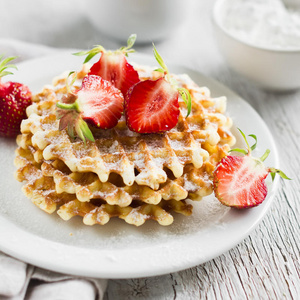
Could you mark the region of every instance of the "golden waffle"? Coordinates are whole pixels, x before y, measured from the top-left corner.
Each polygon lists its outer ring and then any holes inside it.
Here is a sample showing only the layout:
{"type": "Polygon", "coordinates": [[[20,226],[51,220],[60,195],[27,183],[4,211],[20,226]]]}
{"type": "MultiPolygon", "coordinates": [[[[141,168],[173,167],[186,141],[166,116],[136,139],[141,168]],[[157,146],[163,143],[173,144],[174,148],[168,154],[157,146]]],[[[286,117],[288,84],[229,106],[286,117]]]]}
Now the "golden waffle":
{"type": "MultiPolygon", "coordinates": [[[[144,203],[138,200],[132,201],[130,205],[124,206],[109,204],[99,198],[93,199],[88,202],[82,202],[76,199],[76,195],[64,192],[58,193],[56,192],[54,176],[44,176],[41,165],[35,162],[32,149],[24,149],[20,147],[16,150],[15,164],[18,169],[16,173],[16,179],[20,181],[28,181],[23,187],[23,191],[27,197],[31,199],[33,203],[46,212],[51,213],[55,211],[59,208],[57,212],[62,219],[67,220],[77,215],[83,217],[84,224],[89,225],[99,224],[104,225],[113,217],[118,217],[125,220],[126,222],[137,226],[142,225],[145,221],[150,219],[155,220],[162,225],[170,225],[173,221],[173,217],[168,211],[172,211],[186,215],[192,214],[192,206],[183,200],[179,201],[175,200],[162,200],[157,205],[144,203]]],[[[104,188],[101,193],[107,192],[104,188]]],[[[48,164],[48,162],[44,162],[43,164],[48,164]]],[[[119,201],[122,201],[120,196],[119,201]]]]}
{"type": "Polygon", "coordinates": [[[173,216],[168,211],[173,211],[188,216],[192,214],[192,206],[184,201],[185,200],[179,201],[171,200],[167,201],[163,200],[157,205],[139,203],[138,201],[127,207],[120,207],[116,205],[103,204],[83,203],[77,200],[74,200],[62,205],[58,211],[58,213],[62,219],[67,220],[76,215],[83,217],[84,224],[89,225],[99,224],[102,225],[106,224],[112,217],[118,217],[127,223],[132,225],[139,226],[145,223],[145,221],[151,219],[157,221],[159,224],[164,226],[172,224],[173,220],[173,216]]]}
{"type": "MultiPolygon", "coordinates": [[[[85,224],[105,224],[112,217],[118,217],[131,224],[140,225],[148,219],[154,219],[162,225],[172,224],[173,218],[170,212],[175,211],[189,216],[193,208],[183,200],[187,199],[198,200],[212,192],[211,176],[216,164],[227,152],[235,140],[230,131],[231,119],[224,115],[226,104],[224,97],[212,99],[207,88],[200,88],[186,76],[175,77],[181,86],[188,88],[193,98],[191,115],[186,119],[182,116],[186,114],[184,102],[180,101],[181,112],[177,126],[164,134],[141,135],[128,130],[124,119],[120,120],[115,128],[108,130],[95,130],[93,133],[96,139],[95,143],[88,141],[86,147],[81,140],[71,141],[66,131],[59,131],[55,111],[55,104],[66,94],[65,77],[56,79],[53,88],[47,87],[33,98],[34,103],[27,109],[28,119],[21,123],[21,134],[17,139],[18,146],[15,162],[18,169],[16,176],[18,180],[27,182],[23,189],[27,197],[44,210],[50,213],[58,208],[58,214],[66,220],[75,215],[82,216],[85,224]]],[[[139,68],[140,77],[155,79],[159,73],[139,68]]],[[[78,74],[79,81],[87,73],[85,69],[78,74]]]]}
{"type": "Polygon", "coordinates": [[[26,183],[22,189],[25,195],[32,200],[32,202],[45,211],[49,213],[53,213],[56,209],[57,205],[61,205],[74,199],[74,195],[69,194],[65,193],[57,194],[55,190],[55,185],[52,178],[43,176],[42,172],[40,169],[40,164],[35,162],[32,154],[30,150],[26,150],[19,147],[16,151],[15,165],[18,169],[15,176],[18,181],[26,181],[26,183]]]}
{"type": "MultiPolygon", "coordinates": [[[[17,142],[20,147],[17,151],[17,155],[23,158],[25,155],[24,149],[28,149],[27,160],[36,165],[40,165],[39,169],[45,177],[53,177],[56,192],[60,194],[64,192],[70,194],[76,194],[76,198],[82,202],[87,202],[93,199],[104,199],[108,204],[117,205],[122,207],[130,205],[133,200],[139,200],[151,204],[158,204],[162,199],[167,200],[171,199],[178,200],[189,198],[197,198],[205,196],[211,193],[211,180],[210,176],[214,170],[215,162],[221,159],[212,155],[209,160],[205,161],[201,168],[195,168],[192,164],[185,167],[183,176],[176,178],[170,174],[166,182],[160,186],[159,190],[154,190],[146,186],[135,183],[130,186],[126,186],[119,175],[112,173],[107,182],[101,182],[96,174],[91,172],[71,172],[69,168],[61,160],[45,161],[41,158],[42,154],[40,150],[36,150],[29,142],[31,140],[29,135],[24,134],[19,136],[17,142]],[[29,153],[31,157],[29,161],[28,157],[29,153]]],[[[222,157],[226,154],[221,148],[218,154],[222,157]]]]}
{"type": "MultiPolygon", "coordinates": [[[[106,130],[97,130],[94,134],[96,139],[95,143],[89,142],[86,148],[82,141],[72,142],[66,132],[58,130],[58,122],[55,115],[55,102],[61,98],[61,90],[57,90],[57,98],[53,97],[53,91],[44,90],[42,94],[42,101],[45,96],[45,101],[35,103],[27,111],[30,117],[23,121],[21,127],[22,133],[32,134],[32,142],[33,146],[43,151],[43,159],[48,160],[60,159],[67,165],[72,172],[93,172],[97,174],[101,182],[106,182],[111,173],[119,174],[126,185],[131,185],[135,182],[140,185],[146,185],[153,189],[158,189],[160,184],[165,183],[168,178],[166,169],[170,170],[176,178],[182,176],[184,167],[189,164],[193,164],[195,168],[200,168],[205,160],[209,157],[210,153],[218,151],[218,144],[233,141],[233,136],[228,134],[228,130],[231,125],[230,120],[215,108],[215,102],[211,100],[199,101],[193,101],[191,114],[186,120],[181,113],[177,126],[164,134],[142,135],[129,131],[123,118],[114,129],[106,130]]],[[[180,105],[184,109],[184,104],[181,100],[180,105]]]]}

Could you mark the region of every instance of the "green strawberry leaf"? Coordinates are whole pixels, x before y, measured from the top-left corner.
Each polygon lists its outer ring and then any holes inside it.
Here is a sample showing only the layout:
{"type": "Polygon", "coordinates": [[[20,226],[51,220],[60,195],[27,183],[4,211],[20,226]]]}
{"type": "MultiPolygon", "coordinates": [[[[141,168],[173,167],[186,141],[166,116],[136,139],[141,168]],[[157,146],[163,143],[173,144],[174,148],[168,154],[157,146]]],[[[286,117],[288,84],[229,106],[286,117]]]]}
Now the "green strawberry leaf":
{"type": "Polygon", "coordinates": [[[153,70],[164,74],[165,71],[161,68],[156,68],[158,69],[153,70]]]}
{"type": "Polygon", "coordinates": [[[165,74],[168,74],[169,72],[167,67],[162,58],[158,52],[154,44],[153,45],[153,50],[154,56],[157,61],[161,67],[165,74]]]}
{"type": "Polygon", "coordinates": [[[248,151],[244,149],[239,148],[235,148],[228,151],[231,152],[238,152],[243,154],[246,155],[248,154],[248,151]]]}
{"type": "Polygon", "coordinates": [[[91,131],[88,125],[84,120],[80,118],[80,120],[79,120],[82,133],[83,133],[84,137],[93,142],[95,142],[95,140],[91,131]]]}
{"type": "Polygon", "coordinates": [[[276,174],[277,174],[282,178],[287,180],[291,180],[291,178],[290,178],[282,171],[278,169],[274,168],[269,168],[270,173],[273,181],[274,179],[276,174]]]}
{"type": "Polygon", "coordinates": [[[256,149],[257,143],[257,139],[256,135],[252,134],[249,134],[251,135],[247,135],[251,137],[255,140],[255,142],[250,148],[252,151],[256,149]]]}
{"type": "MultiPolygon", "coordinates": [[[[99,45],[95,45],[94,48],[93,48],[89,50],[81,51],[74,53],[73,54],[73,55],[78,56],[86,56],[85,61],[84,59],[84,64],[88,62],[97,54],[106,52],[105,48],[103,46],[99,45]]],[[[130,35],[127,41],[127,46],[124,46],[119,49],[114,51],[115,52],[121,52],[128,56],[128,53],[132,53],[136,51],[133,49],[132,48],[136,40],[136,34],[131,34],[133,35],[130,35]]]]}
{"type": "Polygon", "coordinates": [[[88,62],[96,55],[100,53],[105,52],[105,51],[104,47],[100,45],[96,45],[95,47],[90,50],[73,53],[73,55],[78,56],[85,56],[86,54],[86,57],[83,63],[85,63],[84,64],[88,62]]]}
{"type": "Polygon", "coordinates": [[[0,78],[5,76],[8,75],[12,75],[13,73],[9,71],[6,70],[9,69],[17,69],[17,67],[16,66],[12,64],[7,64],[18,57],[14,56],[15,57],[8,57],[4,59],[3,60],[4,54],[0,55],[0,78]]]}
{"type": "MultiPolygon", "coordinates": [[[[242,130],[238,128],[239,131],[243,137],[245,141],[247,146],[247,150],[245,149],[238,148],[232,149],[228,152],[239,152],[244,154],[245,155],[250,155],[251,151],[252,151],[256,148],[257,144],[257,139],[256,135],[252,134],[248,135],[251,137],[255,140],[255,143],[250,147],[245,135],[242,131],[242,130]]],[[[268,168],[270,175],[271,173],[272,182],[274,179],[276,174],[277,174],[284,179],[291,180],[284,172],[278,169],[274,168],[270,167],[272,168],[268,168]]],[[[267,149],[263,155],[261,156],[259,160],[262,162],[264,162],[269,155],[270,153],[270,149],[267,149]]]]}
{"type": "Polygon", "coordinates": [[[77,72],[73,71],[69,72],[69,73],[66,79],[66,86],[68,94],[71,94],[71,88],[75,82],[77,78],[77,72]],[[71,83],[69,83],[69,79],[71,75],[72,75],[75,74],[72,79],[71,83]]]}
{"type": "Polygon", "coordinates": [[[84,121],[80,118],[75,124],[75,131],[77,135],[84,143],[86,146],[86,140],[83,132],[81,127],[81,123],[80,120],[84,121]]]}
{"type": "MultiPolygon", "coordinates": [[[[241,129],[237,128],[242,136],[246,144],[247,148],[248,149],[235,148],[230,150],[229,152],[239,152],[244,154],[245,155],[252,153],[250,152],[256,149],[257,143],[257,139],[256,135],[253,134],[247,135],[251,137],[255,140],[255,142],[250,148],[250,146],[246,137],[244,133],[241,129]]],[[[264,158],[265,159],[268,155],[264,158]]]]}
{"type": "Polygon", "coordinates": [[[137,36],[136,34],[131,34],[128,39],[127,41],[127,45],[126,47],[124,46],[119,49],[119,51],[123,52],[127,57],[128,55],[128,53],[132,53],[136,51],[133,49],[132,48],[136,40],[137,36]]]}
{"type": "Polygon", "coordinates": [[[60,102],[56,103],[57,109],[56,113],[57,117],[60,121],[59,122],[59,131],[63,130],[67,128],[68,134],[73,141],[75,137],[75,133],[86,145],[86,139],[90,140],[90,141],[94,142],[95,140],[91,131],[88,125],[81,117],[80,111],[77,100],[73,103],[68,103],[60,102]]]}
{"type": "Polygon", "coordinates": [[[97,55],[99,53],[93,52],[91,54],[90,52],[87,56],[84,61],[84,64],[90,61],[93,57],[97,55]]]}
{"type": "Polygon", "coordinates": [[[184,88],[178,88],[178,92],[179,92],[187,107],[187,113],[186,118],[190,115],[192,107],[192,103],[191,96],[188,90],[184,88]]]}

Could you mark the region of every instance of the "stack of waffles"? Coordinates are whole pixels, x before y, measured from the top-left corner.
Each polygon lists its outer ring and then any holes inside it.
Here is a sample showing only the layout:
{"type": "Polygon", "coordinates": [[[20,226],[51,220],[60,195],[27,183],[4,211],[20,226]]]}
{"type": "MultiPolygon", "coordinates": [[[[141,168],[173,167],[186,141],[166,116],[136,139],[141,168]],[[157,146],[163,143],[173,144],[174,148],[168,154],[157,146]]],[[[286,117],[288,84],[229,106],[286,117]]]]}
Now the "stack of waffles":
{"type": "MultiPolygon", "coordinates": [[[[225,115],[226,97],[212,98],[208,89],[198,87],[187,75],[173,76],[179,85],[188,89],[192,97],[192,111],[189,117],[185,119],[186,109],[184,102],[180,99],[181,112],[177,126],[164,134],[138,134],[129,130],[123,117],[119,121],[116,127],[108,130],[97,129],[93,131],[95,142],[87,141],[86,145],[80,140],[72,140],[65,130],[59,131],[59,122],[56,116],[56,102],[61,100],[67,93],[66,76],[55,78],[52,86],[45,87],[42,92],[33,97],[33,104],[27,108],[28,119],[22,121],[21,133],[17,138],[18,147],[16,151],[15,164],[17,168],[16,175],[17,180],[24,182],[23,191],[32,202],[47,213],[57,212],[62,219],[68,220],[74,216],[81,216],[85,225],[106,224],[112,217],[117,217],[130,224],[138,226],[151,219],[162,225],[169,225],[173,222],[174,212],[188,216],[192,213],[192,203],[212,193],[212,174],[218,161],[227,154],[235,139],[230,130],[232,123],[231,119],[225,115]]],[[[161,74],[146,67],[136,66],[141,79],[156,79],[161,74]]],[[[80,81],[88,70],[85,66],[78,74],[76,85],[80,86],[80,81]]]]}

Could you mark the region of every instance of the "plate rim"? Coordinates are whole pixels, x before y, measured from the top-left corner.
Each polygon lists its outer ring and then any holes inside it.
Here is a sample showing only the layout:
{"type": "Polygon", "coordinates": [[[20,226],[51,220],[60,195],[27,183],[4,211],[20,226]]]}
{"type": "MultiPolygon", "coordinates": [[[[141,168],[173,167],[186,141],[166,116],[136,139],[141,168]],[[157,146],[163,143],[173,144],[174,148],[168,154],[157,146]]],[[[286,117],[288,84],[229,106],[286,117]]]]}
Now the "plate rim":
{"type": "MultiPolygon", "coordinates": [[[[53,261],[45,259],[46,255],[34,255],[32,252],[32,245],[28,242],[28,238],[34,246],[36,251],[45,252],[45,247],[49,247],[53,253],[60,253],[64,250],[74,251],[74,246],[69,245],[46,239],[26,231],[12,223],[7,224],[7,220],[0,214],[0,228],[7,226],[8,230],[0,230],[0,250],[16,258],[36,266],[53,271],[73,275],[100,278],[116,278],[114,279],[137,278],[162,275],[186,269],[206,262],[217,257],[233,248],[243,240],[256,228],[268,211],[274,198],[278,185],[278,178],[275,179],[268,197],[260,206],[252,209],[258,211],[257,215],[249,227],[233,239],[231,243],[221,247],[208,255],[202,256],[199,252],[199,257],[197,257],[197,249],[193,249],[193,253],[189,253],[192,257],[187,258],[179,263],[169,265],[156,265],[150,262],[148,264],[150,268],[141,269],[137,270],[133,268],[126,269],[124,264],[122,271],[116,272],[119,262],[114,258],[120,254],[111,251],[104,259],[107,266],[111,266],[111,268],[105,270],[92,268],[95,266],[90,259],[81,257],[82,259],[78,266],[74,266],[74,260],[64,257],[53,261]],[[17,247],[20,242],[24,245],[22,251],[17,247]],[[14,237],[10,236],[12,231],[15,235],[14,237]],[[85,264],[89,264],[87,268],[85,264]]],[[[196,70],[168,62],[170,69],[181,69],[188,73],[196,74],[220,89],[228,98],[228,102],[231,101],[229,97],[233,97],[253,115],[263,124],[263,130],[268,133],[271,143],[270,147],[273,153],[273,159],[277,168],[279,164],[279,157],[275,141],[269,129],[261,117],[248,102],[243,99],[230,89],[216,80],[206,76],[196,70]]],[[[24,73],[24,70],[35,64],[41,64],[45,61],[50,61],[60,59],[65,59],[70,52],[63,51],[57,53],[28,60],[17,65],[19,70],[24,73]]],[[[76,255],[85,254],[96,255],[100,250],[77,247],[76,255]]],[[[135,59],[143,61],[144,60],[155,62],[152,57],[146,54],[134,54],[135,59]]],[[[166,250],[163,245],[156,246],[157,250],[166,250]]],[[[14,76],[14,79],[22,78],[22,74],[18,76],[14,76]]],[[[98,268],[103,260],[100,263],[97,261],[98,268]]],[[[169,248],[167,253],[171,253],[169,248]]],[[[185,253],[181,250],[181,254],[185,253]]]]}

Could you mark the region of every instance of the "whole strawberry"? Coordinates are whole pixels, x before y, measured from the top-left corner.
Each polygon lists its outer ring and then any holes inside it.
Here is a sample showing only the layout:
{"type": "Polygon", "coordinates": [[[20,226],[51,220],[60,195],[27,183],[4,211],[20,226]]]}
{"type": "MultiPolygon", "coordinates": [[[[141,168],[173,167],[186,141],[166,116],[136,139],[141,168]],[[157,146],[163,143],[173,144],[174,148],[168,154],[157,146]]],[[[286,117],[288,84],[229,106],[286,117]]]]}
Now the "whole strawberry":
{"type": "Polygon", "coordinates": [[[277,172],[283,179],[289,179],[281,170],[273,168],[267,167],[264,165],[264,161],[268,156],[270,152],[268,148],[261,158],[256,158],[251,155],[251,151],[255,149],[257,140],[255,135],[249,135],[256,140],[254,145],[250,147],[243,132],[240,130],[241,133],[247,145],[247,150],[237,148],[230,151],[236,151],[245,155],[243,156],[239,156],[229,155],[223,158],[218,164],[215,170],[213,182],[214,182],[214,191],[215,195],[220,202],[227,206],[239,208],[248,208],[256,206],[263,202],[267,195],[267,186],[265,182],[265,179],[270,172],[273,180],[277,172]]]}
{"type": "Polygon", "coordinates": [[[9,57],[3,60],[3,54],[0,57],[0,136],[9,137],[15,137],[19,134],[21,121],[26,117],[26,109],[31,103],[31,93],[28,87],[23,84],[16,82],[2,82],[1,78],[12,73],[6,70],[12,68],[16,68],[15,65],[7,64],[16,58],[14,57],[9,57]]]}
{"type": "Polygon", "coordinates": [[[103,47],[99,45],[92,49],[91,50],[79,52],[74,54],[79,56],[84,55],[88,55],[83,63],[86,63],[92,59],[97,54],[101,53],[100,59],[95,63],[92,66],[89,73],[91,75],[97,75],[110,82],[118,89],[121,90],[124,97],[131,86],[140,81],[138,73],[133,67],[127,60],[128,53],[135,52],[132,48],[134,44],[136,39],[136,35],[131,35],[127,42],[127,46],[114,51],[106,51],[103,47]]]}

